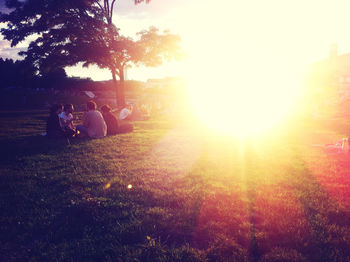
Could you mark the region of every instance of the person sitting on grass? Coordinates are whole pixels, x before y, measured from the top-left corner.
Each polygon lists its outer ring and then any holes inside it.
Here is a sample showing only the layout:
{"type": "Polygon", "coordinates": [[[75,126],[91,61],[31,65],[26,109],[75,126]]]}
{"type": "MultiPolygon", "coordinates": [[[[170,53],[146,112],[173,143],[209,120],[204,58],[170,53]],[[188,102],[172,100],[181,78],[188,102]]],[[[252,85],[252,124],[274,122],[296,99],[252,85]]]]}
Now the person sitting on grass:
{"type": "Polygon", "coordinates": [[[60,122],[62,127],[66,133],[71,133],[73,136],[76,132],[73,124],[73,120],[74,118],[72,114],[74,109],[74,108],[72,104],[66,104],[64,107],[64,111],[59,114],[59,116],[60,122]]]}
{"type": "Polygon", "coordinates": [[[51,107],[49,119],[48,117],[47,121],[46,132],[48,137],[51,138],[62,138],[66,137],[66,134],[64,130],[61,126],[60,124],[59,115],[62,111],[63,110],[63,106],[60,104],[56,104],[51,107]]]}
{"type": "Polygon", "coordinates": [[[107,126],[107,135],[115,135],[118,133],[118,129],[119,125],[118,126],[118,121],[117,117],[113,114],[111,112],[111,107],[108,105],[103,105],[101,108],[102,114],[107,126]]]}
{"type": "Polygon", "coordinates": [[[106,136],[107,132],[107,126],[101,113],[97,110],[96,109],[96,104],[95,102],[91,100],[91,101],[87,102],[87,112],[84,113],[83,118],[83,125],[79,125],[77,126],[77,130],[81,132],[83,135],[87,135],[91,138],[102,138],[106,136]]]}

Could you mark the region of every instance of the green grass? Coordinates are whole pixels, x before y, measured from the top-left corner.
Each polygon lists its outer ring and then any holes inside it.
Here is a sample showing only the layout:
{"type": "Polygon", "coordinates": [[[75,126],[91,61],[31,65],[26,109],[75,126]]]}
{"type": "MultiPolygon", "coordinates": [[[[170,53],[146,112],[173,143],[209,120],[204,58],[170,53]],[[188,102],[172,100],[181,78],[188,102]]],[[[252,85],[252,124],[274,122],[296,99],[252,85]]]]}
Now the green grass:
{"type": "Polygon", "coordinates": [[[257,139],[239,140],[192,128],[187,123],[176,120],[168,121],[161,117],[143,122],[135,122],[134,132],[95,140],[72,140],[70,144],[63,140],[50,140],[39,135],[45,130],[46,111],[2,111],[0,115],[0,150],[1,154],[0,181],[0,261],[350,261],[350,157],[346,155],[327,155],[319,149],[310,147],[311,143],[330,143],[346,134],[350,129],[345,121],[338,121],[339,125],[326,125],[330,122],[310,122],[294,130],[286,129],[278,135],[257,139]]]}

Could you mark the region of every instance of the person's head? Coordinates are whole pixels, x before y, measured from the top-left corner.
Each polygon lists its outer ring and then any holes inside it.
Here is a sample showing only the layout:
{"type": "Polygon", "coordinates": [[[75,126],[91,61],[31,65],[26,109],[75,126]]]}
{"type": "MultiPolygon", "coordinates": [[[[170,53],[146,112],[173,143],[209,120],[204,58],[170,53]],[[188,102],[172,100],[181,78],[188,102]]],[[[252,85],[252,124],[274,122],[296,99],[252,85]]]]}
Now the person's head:
{"type": "Polygon", "coordinates": [[[87,111],[94,110],[96,110],[97,107],[95,102],[92,100],[91,100],[87,102],[87,111]]]}
{"type": "Polygon", "coordinates": [[[66,104],[64,107],[64,111],[67,113],[72,113],[74,110],[74,108],[72,104],[66,104]]]}
{"type": "Polygon", "coordinates": [[[63,109],[63,105],[61,104],[55,104],[51,107],[50,112],[51,114],[55,114],[57,115],[61,113],[63,109]]]}
{"type": "Polygon", "coordinates": [[[104,113],[107,113],[111,111],[111,107],[108,105],[104,105],[101,107],[101,111],[104,113]]]}
{"type": "Polygon", "coordinates": [[[133,105],[132,104],[128,104],[127,106],[127,110],[128,108],[131,112],[133,109],[133,105]]]}

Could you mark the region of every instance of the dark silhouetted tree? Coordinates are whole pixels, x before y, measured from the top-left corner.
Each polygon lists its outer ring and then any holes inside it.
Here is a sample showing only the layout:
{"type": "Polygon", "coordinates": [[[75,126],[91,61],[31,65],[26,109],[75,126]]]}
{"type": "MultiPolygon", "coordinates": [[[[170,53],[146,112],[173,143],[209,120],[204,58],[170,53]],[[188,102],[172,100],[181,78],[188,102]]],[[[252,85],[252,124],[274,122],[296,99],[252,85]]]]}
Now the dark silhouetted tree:
{"type": "Polygon", "coordinates": [[[27,62],[22,60],[14,61],[11,59],[5,59],[0,58],[0,87],[4,88],[5,87],[12,87],[10,86],[19,87],[29,87],[32,81],[35,76],[35,69],[32,65],[27,63],[27,62]]]}
{"type": "MultiPolygon", "coordinates": [[[[120,68],[114,67],[115,63],[110,62],[116,60],[115,56],[117,52],[125,52],[126,48],[124,48],[126,41],[119,35],[117,27],[112,23],[113,13],[116,0],[44,0],[28,0],[24,1],[14,0],[6,0],[6,6],[11,10],[7,13],[2,13],[0,17],[0,21],[7,25],[1,29],[2,36],[11,42],[12,47],[31,36],[37,37],[30,44],[27,51],[19,53],[26,57],[26,61],[30,62],[41,72],[47,72],[54,71],[59,68],[75,65],[80,62],[84,62],[87,65],[93,62],[104,68],[109,68],[116,84],[116,75],[120,68]],[[92,58],[98,58],[94,62],[92,58]]],[[[122,92],[117,92],[118,105],[123,105],[125,102],[122,92]]],[[[143,2],[149,3],[149,0],[134,0],[135,4],[143,2]]]]}
{"type": "Polygon", "coordinates": [[[116,76],[118,76],[120,80],[117,98],[122,99],[117,101],[118,105],[124,105],[125,100],[124,95],[124,70],[134,65],[142,65],[154,67],[162,64],[164,60],[181,59],[182,53],[180,46],[180,42],[181,40],[179,36],[171,34],[167,31],[160,33],[157,28],[152,27],[137,34],[140,37],[136,40],[123,36],[119,36],[113,39],[112,45],[107,48],[96,47],[100,51],[91,55],[89,59],[84,64],[85,67],[91,64],[96,64],[101,68],[107,68],[111,70],[114,82],[116,82],[116,76]]]}

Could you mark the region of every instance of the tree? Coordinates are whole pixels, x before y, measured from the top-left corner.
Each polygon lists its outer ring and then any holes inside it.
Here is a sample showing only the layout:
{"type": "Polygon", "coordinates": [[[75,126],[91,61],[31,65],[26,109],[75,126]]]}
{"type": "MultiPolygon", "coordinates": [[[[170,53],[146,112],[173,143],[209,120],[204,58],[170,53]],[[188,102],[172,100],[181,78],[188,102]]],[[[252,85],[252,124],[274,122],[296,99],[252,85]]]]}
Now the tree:
{"type": "MultiPolygon", "coordinates": [[[[41,72],[49,72],[61,68],[83,62],[86,66],[93,63],[103,68],[107,68],[111,71],[113,79],[116,85],[116,74],[123,84],[123,71],[126,65],[125,61],[138,63],[147,60],[149,65],[152,59],[147,58],[146,53],[153,55],[157,49],[151,48],[142,48],[151,38],[139,42],[120,36],[117,28],[112,22],[114,8],[116,0],[37,0],[28,0],[24,1],[14,0],[6,0],[6,6],[12,10],[7,14],[1,14],[0,21],[8,25],[0,30],[4,37],[11,42],[11,46],[15,46],[28,37],[33,35],[37,38],[30,43],[27,51],[20,53],[41,72]],[[145,54],[139,55],[143,49],[145,54]]],[[[124,105],[125,101],[121,84],[121,90],[116,89],[118,105],[124,105]]],[[[148,2],[151,0],[135,0],[134,3],[148,2]]],[[[159,52],[167,48],[158,48],[159,52]]],[[[145,30],[144,36],[148,35],[145,30]]],[[[156,36],[153,31],[151,35],[156,36]]]]}
{"type": "Polygon", "coordinates": [[[111,70],[113,79],[116,85],[116,74],[119,78],[119,85],[117,97],[117,105],[124,105],[125,101],[124,92],[124,70],[134,65],[142,65],[155,67],[161,65],[164,60],[181,59],[182,55],[180,44],[181,38],[177,35],[171,34],[167,31],[159,33],[158,29],[152,27],[148,30],[145,30],[138,33],[140,39],[136,40],[129,37],[119,36],[113,39],[113,43],[108,49],[100,48],[100,51],[105,52],[104,54],[96,53],[89,58],[84,64],[85,67],[91,64],[96,64],[101,68],[107,68],[111,70]]]}
{"type": "Polygon", "coordinates": [[[28,0],[24,2],[16,0],[6,0],[6,6],[12,10],[7,14],[1,14],[0,21],[6,23],[7,27],[1,29],[4,38],[10,41],[12,47],[23,41],[30,36],[36,36],[35,40],[31,41],[27,51],[19,53],[27,58],[40,72],[48,72],[52,69],[63,67],[67,65],[74,65],[78,62],[84,59],[84,53],[90,50],[88,48],[89,43],[97,40],[93,37],[99,37],[98,32],[104,30],[104,24],[102,15],[98,8],[91,4],[91,0],[77,0],[73,1],[67,0],[50,0],[46,1],[36,0],[28,0]]]}
{"type": "Polygon", "coordinates": [[[0,87],[4,87],[3,88],[12,86],[21,87],[28,87],[30,86],[32,81],[35,76],[35,68],[31,65],[22,60],[14,61],[12,59],[8,59],[4,60],[0,57],[0,76],[1,82],[0,87]]]}

